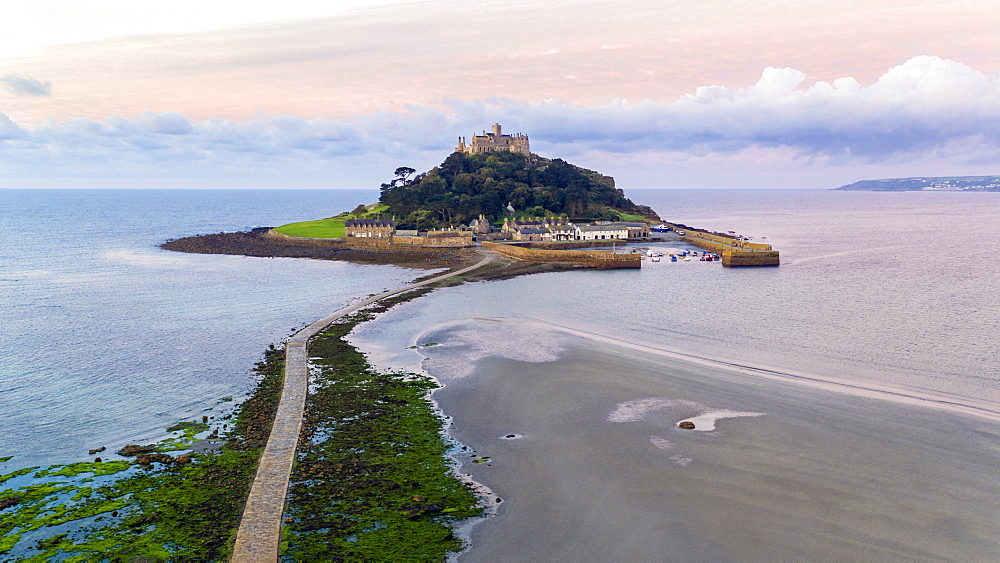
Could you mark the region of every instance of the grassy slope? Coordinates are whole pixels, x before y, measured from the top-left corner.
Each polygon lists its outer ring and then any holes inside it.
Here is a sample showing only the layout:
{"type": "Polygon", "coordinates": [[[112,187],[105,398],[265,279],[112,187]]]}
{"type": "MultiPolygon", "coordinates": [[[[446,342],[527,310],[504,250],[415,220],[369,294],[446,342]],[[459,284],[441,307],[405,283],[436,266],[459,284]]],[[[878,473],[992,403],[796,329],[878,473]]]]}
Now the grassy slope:
{"type": "Polygon", "coordinates": [[[345,229],[344,225],[347,219],[346,215],[325,219],[293,223],[285,225],[275,228],[275,231],[290,236],[298,237],[321,238],[343,238],[345,235],[345,229]]]}
{"type": "MultiPolygon", "coordinates": [[[[343,238],[345,234],[344,223],[355,216],[348,213],[342,213],[337,216],[325,219],[292,223],[275,228],[275,231],[289,236],[313,238],[343,238]]],[[[360,215],[360,219],[371,218],[386,210],[387,206],[376,203],[368,206],[366,212],[360,215]]]]}

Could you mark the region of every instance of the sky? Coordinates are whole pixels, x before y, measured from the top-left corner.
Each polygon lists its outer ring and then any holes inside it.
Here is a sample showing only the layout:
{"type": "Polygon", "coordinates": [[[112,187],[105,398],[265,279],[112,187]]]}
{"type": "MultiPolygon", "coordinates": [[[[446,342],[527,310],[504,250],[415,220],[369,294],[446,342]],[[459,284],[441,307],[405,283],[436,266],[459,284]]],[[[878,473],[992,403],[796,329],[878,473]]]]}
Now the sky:
{"type": "Polygon", "coordinates": [[[377,188],[399,165],[427,171],[451,153],[459,136],[471,137],[499,121],[506,133],[526,133],[536,154],[565,160],[615,177],[620,188],[832,188],[859,180],[893,177],[1000,174],[1000,0],[630,0],[429,0],[239,1],[34,0],[4,6],[0,18],[0,187],[167,188],[377,188]]]}

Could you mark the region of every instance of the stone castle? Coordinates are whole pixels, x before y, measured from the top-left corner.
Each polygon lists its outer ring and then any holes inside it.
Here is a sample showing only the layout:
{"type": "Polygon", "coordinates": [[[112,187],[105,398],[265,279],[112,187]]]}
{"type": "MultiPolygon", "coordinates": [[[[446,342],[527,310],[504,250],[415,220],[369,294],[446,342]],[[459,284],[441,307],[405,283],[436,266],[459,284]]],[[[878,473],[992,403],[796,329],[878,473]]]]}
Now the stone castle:
{"type": "Polygon", "coordinates": [[[528,137],[519,133],[512,135],[502,135],[500,123],[495,123],[492,127],[492,132],[488,133],[484,131],[482,135],[473,135],[471,144],[466,144],[465,137],[460,137],[455,152],[471,153],[483,153],[497,151],[506,151],[523,154],[527,156],[530,154],[528,137]]]}

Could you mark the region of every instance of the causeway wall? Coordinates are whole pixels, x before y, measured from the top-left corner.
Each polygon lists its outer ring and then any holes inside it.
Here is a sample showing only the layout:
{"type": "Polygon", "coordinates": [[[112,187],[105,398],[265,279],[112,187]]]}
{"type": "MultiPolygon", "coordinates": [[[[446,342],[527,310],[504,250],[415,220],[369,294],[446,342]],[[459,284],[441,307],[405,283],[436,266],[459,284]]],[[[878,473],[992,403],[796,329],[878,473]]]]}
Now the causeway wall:
{"type": "Polygon", "coordinates": [[[616,254],[612,251],[583,251],[561,250],[545,250],[501,244],[483,241],[482,247],[502,255],[524,261],[550,263],[567,263],[581,265],[588,267],[604,269],[641,268],[641,256],[637,254],[616,254]]]}

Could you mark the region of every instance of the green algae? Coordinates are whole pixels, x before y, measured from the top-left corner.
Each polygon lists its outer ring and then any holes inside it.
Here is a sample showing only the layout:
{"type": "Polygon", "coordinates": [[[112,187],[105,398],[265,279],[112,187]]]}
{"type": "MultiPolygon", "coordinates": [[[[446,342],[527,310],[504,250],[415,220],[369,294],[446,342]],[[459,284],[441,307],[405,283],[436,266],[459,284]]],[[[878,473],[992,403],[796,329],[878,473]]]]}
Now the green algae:
{"type": "Polygon", "coordinates": [[[461,521],[481,514],[475,495],[453,474],[447,453],[449,445],[442,432],[442,423],[427,395],[436,386],[431,379],[413,373],[382,373],[373,369],[362,354],[343,339],[353,327],[397,303],[426,292],[422,291],[382,302],[371,308],[336,322],[309,342],[309,354],[320,373],[315,374],[296,465],[289,488],[286,532],[282,559],[291,560],[441,560],[464,546],[454,535],[454,527],[461,521]]]}
{"type": "Polygon", "coordinates": [[[4,457],[0,457],[0,463],[3,463],[8,461],[12,459],[14,457],[12,456],[8,456],[4,457]]]}
{"type": "MultiPolygon", "coordinates": [[[[255,368],[260,378],[253,394],[238,408],[232,430],[221,449],[190,455],[189,462],[157,463],[142,466],[126,460],[78,463],[41,468],[25,468],[0,477],[0,482],[16,479],[29,482],[19,488],[0,491],[0,502],[9,505],[0,512],[0,555],[14,553],[18,559],[45,561],[55,558],[68,561],[127,560],[135,557],[162,560],[217,560],[227,558],[247,493],[280,396],[284,352],[272,346],[255,368]]],[[[173,450],[196,439],[197,435],[208,430],[208,424],[183,422],[168,429],[183,432],[156,445],[156,451],[173,450]]]]}

